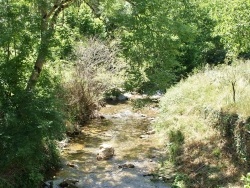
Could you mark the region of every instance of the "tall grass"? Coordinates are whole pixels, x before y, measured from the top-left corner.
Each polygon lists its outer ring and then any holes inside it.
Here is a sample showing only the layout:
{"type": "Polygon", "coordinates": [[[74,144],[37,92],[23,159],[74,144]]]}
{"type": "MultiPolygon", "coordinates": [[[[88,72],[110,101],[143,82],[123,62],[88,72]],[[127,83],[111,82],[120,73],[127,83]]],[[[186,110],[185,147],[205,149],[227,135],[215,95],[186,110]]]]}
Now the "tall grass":
{"type": "Polygon", "coordinates": [[[225,184],[222,180],[228,179],[237,181],[241,170],[247,170],[247,154],[246,144],[247,132],[249,127],[250,107],[250,61],[239,61],[231,65],[221,65],[217,67],[205,67],[201,70],[197,70],[186,79],[181,81],[175,86],[167,90],[165,95],[160,102],[161,114],[156,125],[162,134],[167,136],[166,142],[171,142],[169,138],[172,131],[176,131],[180,130],[185,139],[184,149],[179,163],[183,166],[179,170],[189,175],[196,187],[199,185],[208,186],[206,183],[210,182],[210,185],[225,184]],[[198,172],[194,174],[201,164],[206,166],[207,171],[204,171],[203,183],[199,182],[202,178],[197,177],[198,172]],[[212,178],[211,174],[219,175],[212,171],[212,165],[220,164],[217,170],[221,175],[216,178],[212,178]],[[243,169],[239,169],[238,164],[246,164],[243,169]],[[241,158],[244,160],[235,160],[235,156],[237,159],[241,158]],[[238,173],[236,176],[234,172],[238,173]],[[229,172],[230,168],[232,172],[229,172]]]}
{"type": "Polygon", "coordinates": [[[223,65],[213,68],[206,67],[202,70],[196,72],[185,80],[182,80],[179,84],[172,88],[168,90],[165,96],[161,102],[161,108],[163,112],[171,113],[176,114],[181,114],[182,111],[184,115],[185,114],[200,114],[201,111],[210,108],[219,110],[222,109],[228,110],[231,112],[236,112],[244,117],[249,116],[250,112],[250,106],[248,105],[250,101],[250,94],[249,96],[250,88],[250,62],[239,62],[231,66],[223,65]],[[235,83],[235,103],[233,97],[233,90],[232,83],[235,83]]]}

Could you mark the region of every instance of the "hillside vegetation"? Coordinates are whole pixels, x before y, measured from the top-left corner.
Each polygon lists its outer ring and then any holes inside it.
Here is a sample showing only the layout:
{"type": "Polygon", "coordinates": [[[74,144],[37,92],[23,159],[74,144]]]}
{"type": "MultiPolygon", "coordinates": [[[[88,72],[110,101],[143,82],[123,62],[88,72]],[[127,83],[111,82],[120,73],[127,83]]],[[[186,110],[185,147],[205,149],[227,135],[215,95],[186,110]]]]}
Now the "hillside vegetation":
{"type": "Polygon", "coordinates": [[[250,61],[241,61],[232,65],[223,65],[213,68],[205,66],[202,70],[196,71],[185,80],[183,80],[175,86],[167,90],[167,92],[160,103],[161,111],[161,115],[158,120],[157,127],[166,139],[168,156],[159,173],[169,177],[169,169],[171,165],[174,170],[172,170],[174,184],[178,187],[235,187],[240,186],[241,178],[249,169],[249,149],[250,105],[250,61]]]}
{"type": "MultiPolygon", "coordinates": [[[[63,138],[66,132],[71,132],[90,119],[96,116],[98,108],[105,103],[104,97],[117,96],[119,89],[130,92],[137,92],[141,94],[152,94],[164,91],[185,78],[198,67],[208,64],[212,66],[233,61],[238,58],[250,58],[250,18],[249,14],[250,0],[193,0],[177,1],[155,0],[14,0],[0,0],[0,154],[0,187],[39,187],[49,173],[60,166],[59,154],[55,143],[63,138]]],[[[213,70],[205,69],[169,90],[161,104],[164,116],[159,127],[171,127],[167,132],[171,141],[176,143],[169,146],[171,159],[175,163],[191,161],[191,166],[179,170],[190,178],[191,171],[195,169],[195,174],[210,171],[210,161],[193,162],[194,148],[201,147],[208,147],[200,151],[207,150],[219,159],[207,156],[214,162],[223,159],[223,165],[217,170],[224,173],[217,178],[218,180],[222,175],[231,180],[235,178],[233,168],[239,177],[237,163],[233,167],[229,159],[245,165],[248,156],[244,136],[241,136],[241,127],[245,128],[249,111],[247,95],[249,90],[248,65],[244,62],[242,65],[229,67],[225,66],[213,70]],[[177,158],[184,144],[182,159],[177,158]],[[224,167],[224,157],[228,163],[228,167],[224,167]],[[205,168],[198,164],[207,164],[205,168]],[[198,163],[197,168],[191,167],[198,163]],[[226,176],[226,170],[231,172],[226,176]]],[[[141,106],[144,101],[139,101],[136,105],[141,106]]],[[[211,180],[210,175],[204,181],[211,180]]]]}

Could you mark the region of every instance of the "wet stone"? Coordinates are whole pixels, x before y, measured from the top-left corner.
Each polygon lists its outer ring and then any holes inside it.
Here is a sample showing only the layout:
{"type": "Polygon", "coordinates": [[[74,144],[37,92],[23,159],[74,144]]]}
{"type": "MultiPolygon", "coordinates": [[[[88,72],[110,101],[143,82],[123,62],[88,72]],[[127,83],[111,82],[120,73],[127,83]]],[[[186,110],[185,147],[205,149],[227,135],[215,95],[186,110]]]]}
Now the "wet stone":
{"type": "Polygon", "coordinates": [[[97,155],[97,160],[106,160],[111,159],[114,155],[114,148],[111,146],[106,144],[102,144],[100,147],[100,149],[97,155]]]}
{"type": "Polygon", "coordinates": [[[73,163],[67,163],[66,165],[73,168],[77,168],[77,165],[73,163]]]}
{"type": "Polygon", "coordinates": [[[148,139],[149,137],[149,135],[140,135],[140,138],[143,139],[148,139]]]}
{"type": "Polygon", "coordinates": [[[118,168],[126,169],[129,168],[135,168],[135,165],[133,164],[121,164],[123,165],[119,165],[118,168]]]}
{"type": "Polygon", "coordinates": [[[77,188],[77,186],[75,184],[79,182],[79,180],[73,179],[64,179],[66,180],[62,180],[64,181],[59,184],[59,186],[63,188],[66,187],[77,188]]]}

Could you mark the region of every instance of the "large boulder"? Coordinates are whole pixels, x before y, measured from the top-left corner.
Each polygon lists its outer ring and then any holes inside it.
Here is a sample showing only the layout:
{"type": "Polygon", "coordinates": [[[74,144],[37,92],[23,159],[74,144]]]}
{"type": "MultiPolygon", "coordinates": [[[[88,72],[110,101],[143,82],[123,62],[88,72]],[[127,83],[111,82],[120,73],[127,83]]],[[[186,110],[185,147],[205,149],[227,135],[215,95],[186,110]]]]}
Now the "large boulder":
{"type": "Polygon", "coordinates": [[[114,148],[111,146],[107,144],[102,144],[99,149],[99,151],[97,155],[97,160],[106,160],[111,159],[114,155],[114,148]]]}

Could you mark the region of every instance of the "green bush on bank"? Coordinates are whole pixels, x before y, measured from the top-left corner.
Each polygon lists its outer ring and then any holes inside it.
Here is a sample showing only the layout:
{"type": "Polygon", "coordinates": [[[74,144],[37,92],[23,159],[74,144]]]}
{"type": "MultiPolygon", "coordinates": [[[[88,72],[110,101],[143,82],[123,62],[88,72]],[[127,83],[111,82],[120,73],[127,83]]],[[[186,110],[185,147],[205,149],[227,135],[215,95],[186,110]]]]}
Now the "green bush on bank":
{"type": "Polygon", "coordinates": [[[46,172],[58,168],[60,164],[58,152],[54,141],[63,138],[64,126],[64,117],[62,101],[58,99],[57,95],[59,91],[57,88],[58,83],[44,71],[44,73],[41,78],[41,81],[37,87],[32,93],[24,89],[16,88],[15,93],[12,93],[5,88],[5,95],[0,95],[0,110],[1,114],[0,119],[0,149],[1,153],[0,158],[0,187],[39,187],[39,185],[43,179],[46,172]]]}

